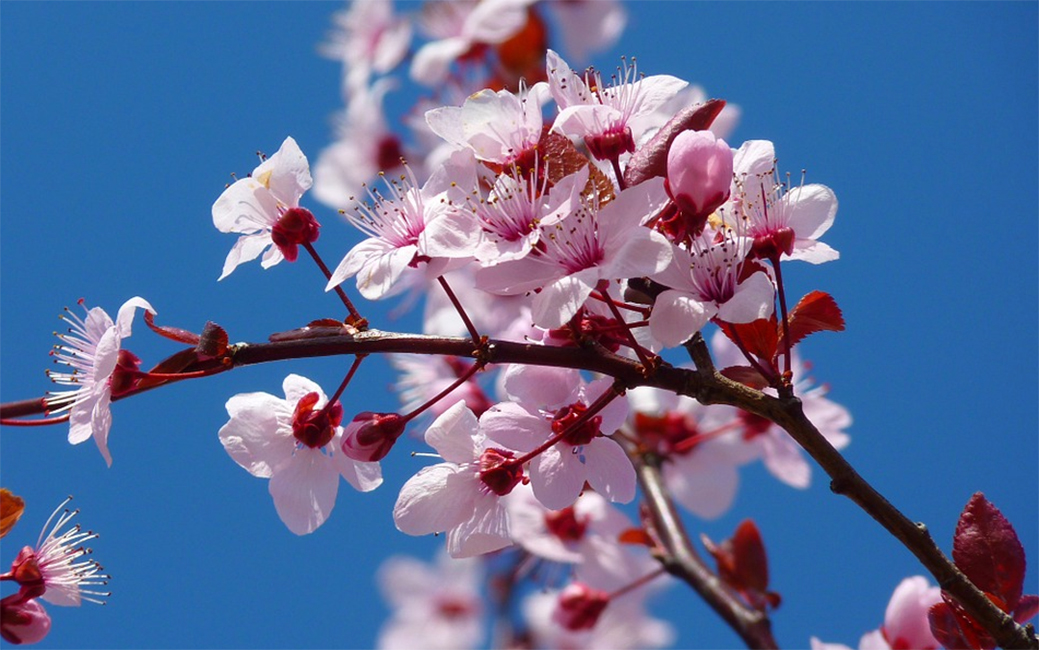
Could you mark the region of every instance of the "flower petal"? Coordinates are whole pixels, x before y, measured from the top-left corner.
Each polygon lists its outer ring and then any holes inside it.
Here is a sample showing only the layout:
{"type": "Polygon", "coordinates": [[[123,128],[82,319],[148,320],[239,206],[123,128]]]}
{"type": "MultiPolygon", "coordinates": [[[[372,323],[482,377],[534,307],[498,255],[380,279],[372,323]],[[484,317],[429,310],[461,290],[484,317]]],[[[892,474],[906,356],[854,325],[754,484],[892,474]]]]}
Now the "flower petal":
{"type": "Polygon", "coordinates": [[[293,533],[300,535],[311,533],[324,523],[334,507],[339,483],[339,472],[333,460],[316,449],[300,447],[290,459],[277,467],[269,483],[269,490],[280,518],[293,533]]]}
{"type": "Polygon", "coordinates": [[[398,530],[409,535],[422,535],[450,530],[472,515],[477,489],[474,475],[463,475],[463,469],[453,463],[441,463],[421,469],[402,486],[393,511],[394,520],[398,530]]]}

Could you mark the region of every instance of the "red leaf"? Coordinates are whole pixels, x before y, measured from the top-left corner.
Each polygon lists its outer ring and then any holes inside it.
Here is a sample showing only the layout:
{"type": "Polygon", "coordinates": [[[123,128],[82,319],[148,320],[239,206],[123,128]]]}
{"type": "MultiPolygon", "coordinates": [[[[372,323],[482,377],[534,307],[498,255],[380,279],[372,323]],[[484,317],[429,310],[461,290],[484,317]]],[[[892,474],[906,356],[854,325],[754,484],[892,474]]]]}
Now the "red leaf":
{"type": "Polygon", "coordinates": [[[779,595],[768,591],[769,578],[767,556],[759,530],[752,520],[748,519],[740,523],[732,538],[725,540],[720,544],[715,544],[704,535],[702,540],[707,550],[716,559],[719,577],[728,585],[743,595],[751,606],[764,610],[767,606],[776,607],[780,601],[779,595]]]}
{"type": "Polygon", "coordinates": [[[974,627],[964,613],[946,602],[941,602],[932,606],[928,612],[928,619],[931,631],[937,641],[945,648],[958,648],[979,650],[996,647],[994,641],[989,644],[983,643],[976,633],[974,627]]]}
{"type": "Polygon", "coordinates": [[[821,331],[841,331],[845,330],[845,324],[841,311],[832,296],[822,291],[813,291],[803,297],[793,309],[788,313],[791,346],[795,345],[809,335],[821,331]]]}
{"type": "Polygon", "coordinates": [[[756,389],[763,389],[769,385],[768,381],[755,369],[749,366],[731,366],[720,370],[720,373],[726,377],[732,380],[756,389]]]}
{"type": "Polygon", "coordinates": [[[972,496],[960,517],[953,539],[953,558],[956,565],[979,589],[993,596],[992,600],[1009,613],[1016,609],[1021,599],[1026,566],[1024,550],[1011,524],[994,505],[979,492],[972,496]]]}
{"type": "Polygon", "coordinates": [[[651,548],[655,547],[655,542],[643,528],[630,528],[621,532],[618,536],[618,541],[623,544],[636,545],[642,545],[651,548]]]}
{"type": "Polygon", "coordinates": [[[199,342],[196,348],[200,358],[215,358],[223,356],[227,352],[229,341],[228,334],[223,328],[208,320],[199,338],[199,342]]]}
{"type": "Polygon", "coordinates": [[[1020,600],[1013,613],[1013,617],[1016,622],[1023,624],[1035,616],[1039,611],[1039,596],[1033,595],[1024,595],[1020,600]]]}
{"type": "Polygon", "coordinates": [[[718,324],[727,337],[735,343],[738,347],[742,347],[748,352],[771,364],[777,353],[778,345],[777,321],[774,314],[768,319],[759,319],[750,323],[735,324],[718,321],[718,324]]]}
{"type": "Polygon", "coordinates": [[[169,326],[158,326],[154,324],[154,315],[149,311],[145,310],[144,315],[145,324],[156,333],[164,337],[177,342],[195,345],[199,343],[199,335],[183,329],[169,326]]]}

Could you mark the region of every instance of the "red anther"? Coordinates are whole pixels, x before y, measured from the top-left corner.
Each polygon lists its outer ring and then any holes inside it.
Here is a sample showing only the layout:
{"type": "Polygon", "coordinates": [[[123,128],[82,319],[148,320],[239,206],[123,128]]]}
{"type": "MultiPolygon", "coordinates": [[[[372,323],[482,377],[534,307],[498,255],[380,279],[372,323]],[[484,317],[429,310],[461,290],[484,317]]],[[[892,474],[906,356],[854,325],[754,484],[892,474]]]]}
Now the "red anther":
{"type": "Polygon", "coordinates": [[[491,491],[500,496],[504,496],[510,493],[523,478],[523,470],[520,464],[511,462],[514,457],[513,451],[491,448],[485,450],[481,455],[478,461],[480,469],[479,474],[480,479],[491,491]]]}
{"type": "Polygon", "coordinates": [[[315,410],[315,406],[320,398],[317,392],[310,392],[297,403],[293,416],[292,428],[294,437],[307,447],[314,448],[320,448],[328,444],[335,435],[335,430],[339,425],[342,419],[343,410],[341,404],[337,401],[330,408],[315,410]]]}
{"type": "Polygon", "coordinates": [[[310,211],[303,208],[291,208],[284,213],[273,227],[271,233],[272,240],[288,261],[293,262],[298,258],[298,246],[302,244],[310,244],[318,239],[320,225],[310,211]]]}
{"type": "Polygon", "coordinates": [[[345,429],[341,448],[344,454],[355,460],[363,462],[376,462],[382,460],[389,452],[405,429],[406,423],[400,414],[392,413],[363,412],[355,416],[345,429]]]}

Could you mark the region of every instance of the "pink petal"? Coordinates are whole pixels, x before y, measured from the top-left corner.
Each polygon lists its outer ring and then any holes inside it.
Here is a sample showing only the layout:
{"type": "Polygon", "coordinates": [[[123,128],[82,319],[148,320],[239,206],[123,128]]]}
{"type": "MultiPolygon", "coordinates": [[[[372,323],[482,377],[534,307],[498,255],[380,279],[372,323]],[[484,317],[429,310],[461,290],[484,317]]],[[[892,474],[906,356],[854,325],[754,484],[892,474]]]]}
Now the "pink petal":
{"type": "Polygon", "coordinates": [[[289,460],[295,446],[290,427],[292,411],[286,401],[266,393],[258,392],[235,395],[225,405],[231,419],[219,430],[219,440],[232,459],[251,474],[261,478],[270,478],[275,468],[289,460]]]}
{"type": "Polygon", "coordinates": [[[601,437],[593,440],[582,448],[585,459],[586,480],[593,488],[611,502],[627,503],[634,499],[636,491],[636,475],[634,467],[626,454],[619,444],[611,438],[601,437]]]}
{"type": "Polygon", "coordinates": [[[675,347],[687,340],[704,326],[717,311],[714,304],[698,300],[691,294],[673,290],[669,290],[662,293],[657,297],[649,320],[650,330],[653,336],[667,347],[675,347]]]}
{"type": "Polygon", "coordinates": [[[454,404],[440,415],[427,429],[424,435],[425,442],[435,449],[446,461],[459,464],[470,462],[479,454],[475,439],[479,426],[478,420],[463,400],[454,404]]]}
{"type": "Polygon", "coordinates": [[[673,458],[672,462],[664,465],[663,474],[666,483],[678,503],[697,516],[706,519],[716,519],[728,511],[734,500],[739,484],[739,475],[736,465],[716,456],[707,443],[699,447],[691,453],[673,458]]]}
{"type": "Polygon", "coordinates": [[[502,383],[505,392],[509,397],[532,407],[552,409],[572,403],[576,399],[578,390],[583,383],[578,370],[540,366],[517,365],[509,365],[503,376],[502,383]]]}
{"type": "Polygon", "coordinates": [[[452,558],[472,557],[501,549],[513,543],[509,533],[507,512],[497,495],[480,493],[476,496],[473,515],[462,522],[448,532],[447,549],[452,558]]]}
{"type": "Polygon", "coordinates": [[[450,530],[472,515],[477,491],[475,475],[451,463],[441,463],[421,469],[403,485],[392,514],[397,528],[406,534],[418,536],[450,530]]]}
{"type": "MultiPolygon", "coordinates": [[[[600,278],[600,269],[595,266],[558,279],[544,287],[542,291],[535,296],[532,307],[532,317],[535,324],[545,328],[557,328],[568,322],[585,302],[600,278]]],[[[515,264],[524,262],[528,257],[515,264]]]]}
{"type": "Polygon", "coordinates": [[[311,533],[324,523],[334,507],[339,483],[339,472],[333,460],[318,450],[304,447],[296,450],[295,455],[275,469],[269,483],[269,490],[280,518],[293,533],[300,535],[311,533]]]}
{"type": "Polygon", "coordinates": [[[551,426],[544,418],[525,409],[518,404],[507,402],[494,405],[480,417],[480,430],[490,439],[512,450],[529,451],[546,441],[551,434],[551,426]]]}
{"type": "Polygon", "coordinates": [[[774,308],[774,289],[771,281],[765,272],[757,272],[738,285],[734,294],[729,300],[719,306],[717,316],[721,320],[731,323],[747,323],[770,316],[774,308]]]}
{"type": "Polygon", "coordinates": [[[530,469],[531,486],[537,499],[549,510],[560,510],[573,504],[583,488],[585,481],[585,467],[574,453],[570,445],[559,443],[548,449],[531,462],[530,469]]]}

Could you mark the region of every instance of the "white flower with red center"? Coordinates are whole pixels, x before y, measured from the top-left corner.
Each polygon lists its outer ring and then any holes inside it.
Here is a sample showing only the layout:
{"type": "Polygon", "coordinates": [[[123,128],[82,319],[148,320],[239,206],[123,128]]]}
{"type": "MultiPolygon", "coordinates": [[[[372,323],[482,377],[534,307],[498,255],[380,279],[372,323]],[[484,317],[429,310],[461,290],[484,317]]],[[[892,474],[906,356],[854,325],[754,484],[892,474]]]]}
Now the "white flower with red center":
{"type": "Polygon", "coordinates": [[[577,172],[561,179],[550,190],[536,180],[536,173],[529,178],[517,178],[509,173],[503,173],[497,177],[487,199],[479,201],[473,208],[483,232],[483,238],[475,253],[476,259],[486,266],[522,258],[532,251],[539,241],[544,227],[552,226],[567,216],[581,204],[581,193],[588,179],[588,168],[584,167],[577,172]]]}
{"type": "Polygon", "coordinates": [[[735,497],[739,483],[738,467],[758,458],[758,451],[739,435],[741,426],[734,409],[720,405],[704,406],[691,398],[649,387],[638,387],[626,393],[633,412],[630,423],[641,443],[656,451],[666,460],[661,468],[665,482],[677,502],[692,513],[704,519],[716,519],[729,510],[735,497]]]}
{"type": "Polygon", "coordinates": [[[726,229],[717,232],[709,229],[691,241],[691,251],[674,246],[672,263],[662,272],[654,276],[654,280],[669,288],[656,297],[649,321],[651,334],[667,347],[674,347],[689,339],[713,318],[732,323],[745,323],[770,316],[774,308],[774,289],[771,279],[763,270],[757,270],[744,278],[744,263],[753,242],[726,229]]]}
{"type": "Polygon", "coordinates": [[[482,563],[476,558],[453,559],[445,553],[440,553],[432,565],[409,557],[395,556],[384,561],[377,573],[378,584],[386,600],[393,610],[390,618],[380,630],[376,646],[382,650],[409,650],[420,648],[451,650],[477,647],[483,635],[484,598],[481,593],[482,575],[482,563]]]}
{"type": "Polygon", "coordinates": [[[634,61],[629,65],[626,60],[608,85],[604,84],[601,73],[590,69],[583,77],[577,74],[556,52],[549,50],[547,54],[547,70],[551,92],[560,110],[551,129],[565,135],[582,138],[592,154],[599,159],[616,159],[625,153],[632,153],[643,133],[634,130],[642,116],[650,114],[688,85],[686,81],[667,75],[639,77],[634,61]]]}
{"type": "Polygon", "coordinates": [[[269,490],[280,518],[293,533],[300,535],[311,533],[324,523],[334,507],[341,475],[358,491],[371,491],[382,483],[380,464],[354,461],[341,452],[342,429],[340,425],[343,410],[338,401],[326,410],[327,398],[319,386],[307,378],[292,374],[283,381],[284,399],[263,392],[240,394],[231,398],[226,405],[230,420],[219,431],[220,441],[233,460],[255,477],[270,479],[269,490]]]}
{"type": "Polygon", "coordinates": [[[424,3],[419,24],[434,40],[424,45],[415,53],[410,72],[411,78],[420,83],[431,86],[441,83],[447,77],[451,63],[469,54],[471,50],[483,44],[495,44],[503,42],[520,30],[527,23],[527,8],[534,0],[439,0],[424,3]]]}
{"type": "Polygon", "coordinates": [[[666,621],[649,617],[645,603],[647,590],[640,589],[619,597],[601,612],[591,629],[572,630],[560,625],[556,619],[560,604],[561,591],[540,591],[525,598],[522,608],[525,620],[530,629],[537,648],[566,648],[571,650],[605,648],[616,650],[642,650],[672,646],[676,636],[673,626],[666,621]]]}
{"type": "Polygon", "coordinates": [[[107,585],[108,575],[101,573],[102,567],[93,559],[82,559],[92,552],[82,544],[98,537],[96,533],[82,530],[79,524],[62,531],[79,511],[70,511],[64,507],[72,498],[68,497],[55,511],[45,524],[36,547],[25,546],[13,562],[9,576],[20,585],[19,595],[22,600],[40,598],[52,604],[62,606],[79,606],[84,601],[101,604],[110,593],[95,591],[94,587],[107,585]],[[54,520],[57,515],[57,521],[45,538],[43,534],[54,520]]]}
{"type": "Polygon", "coordinates": [[[610,501],[626,503],[634,499],[636,479],[634,467],[619,444],[610,437],[624,422],[629,407],[624,399],[614,399],[592,417],[584,415],[595,401],[611,389],[611,379],[605,378],[586,384],[577,370],[531,366],[512,366],[505,371],[503,382],[505,392],[512,401],[498,403],[481,416],[480,428],[489,438],[512,449],[527,453],[538,452],[530,461],[530,481],[535,497],[549,509],[560,510],[573,504],[583,490],[585,482],[610,501]]]}
{"type": "Polygon", "coordinates": [[[725,221],[731,225],[741,220],[743,233],[754,240],[754,255],[767,259],[776,258],[802,260],[815,264],[838,259],[840,253],[824,243],[817,241],[833,224],[838,206],[837,198],[831,189],[823,185],[802,183],[791,188],[789,179],[782,181],[777,174],[774,143],[763,140],[746,141],[735,153],[733,162],[734,178],[730,200],[718,210],[725,221]]]}
{"type": "Polygon", "coordinates": [[[262,268],[270,268],[284,259],[295,260],[297,248],[294,243],[278,241],[274,235],[275,229],[286,214],[291,212],[290,221],[307,222],[306,240],[313,241],[317,239],[317,225],[309,211],[299,208],[299,199],[312,185],[308,161],[293,138],[288,136],[276,153],[257,166],[249,177],[240,179],[228,187],[212,206],[213,223],[219,231],[241,235],[227,256],[220,279],[227,277],[238,265],[250,261],[263,254],[261,264],[262,268]]]}
{"type": "Polygon", "coordinates": [[[510,295],[540,290],[533,298],[532,313],[534,323],[544,328],[558,328],[571,319],[594,291],[603,283],[656,274],[666,268],[671,259],[671,244],[659,233],[639,224],[657,213],[667,200],[662,178],[654,178],[619,193],[614,200],[601,207],[594,198],[557,223],[542,227],[539,250],[520,259],[485,268],[477,272],[477,287],[492,293],[510,295]]]}
{"type": "MultiPolygon", "coordinates": [[[[741,434],[746,443],[755,449],[755,457],[760,457],[768,470],[778,479],[795,488],[804,489],[809,486],[811,477],[811,465],[805,460],[802,449],[781,427],[766,419],[745,411],[739,411],[741,434]]],[[[843,431],[852,424],[852,417],[846,408],[826,398],[828,386],[813,386],[812,378],[808,374],[808,365],[802,362],[796,348],[791,355],[794,393],[801,401],[804,414],[836,449],[841,450],[850,443],[850,437],[843,431]]],[[[736,347],[720,330],[712,337],[711,344],[717,366],[721,368],[739,365],[745,365],[746,361],[736,347]]],[[[774,389],[766,389],[767,393],[774,394],[774,389]]]]}
{"type": "Polygon", "coordinates": [[[535,149],[541,137],[543,124],[542,107],[549,97],[548,84],[539,82],[528,88],[521,86],[517,95],[507,90],[494,91],[486,89],[470,95],[461,106],[447,106],[431,109],[425,113],[426,122],[432,131],[457,148],[471,149],[479,160],[507,166],[515,164],[525,169],[532,163],[535,149]]]}
{"type": "Polygon", "coordinates": [[[112,397],[124,393],[133,387],[139,373],[138,369],[140,361],[135,355],[121,348],[122,340],[131,336],[133,318],[137,308],[143,308],[153,314],[157,313],[145,299],[136,296],[121,306],[114,322],[104,310],[98,307],[87,310],[85,318],[81,319],[67,310],[64,318],[70,325],[68,333],[58,335],[61,342],[52,353],[56,362],[69,366],[72,372],[48,372],[54,383],[76,387],[75,390],[58,392],[47,398],[48,409],[52,413],[69,412],[70,430],[67,438],[71,444],[78,444],[93,438],[107,464],[111,466],[112,461],[107,442],[112,421],[110,407],[112,397]]]}
{"type": "MultiPolygon", "coordinates": [[[[886,608],[883,626],[862,636],[859,643],[859,650],[891,650],[909,648],[924,650],[935,650],[942,645],[932,634],[928,614],[931,607],[942,601],[940,588],[929,584],[928,580],[922,576],[913,576],[903,580],[896,588],[886,608]]],[[[848,648],[840,644],[823,643],[813,636],[811,642],[811,650],[840,650],[848,648]]]]}
{"type": "Polygon", "coordinates": [[[346,214],[353,225],[370,236],[352,248],[334,271],[326,287],[326,292],[355,275],[357,289],[366,299],[375,300],[394,294],[405,287],[397,283],[407,271],[419,272],[431,280],[447,270],[451,259],[461,260],[470,257],[479,241],[479,229],[471,213],[464,208],[465,196],[460,187],[475,187],[474,170],[464,154],[459,154],[437,172],[420,189],[409,167],[406,175],[386,183],[389,194],[385,196],[376,190],[368,190],[373,203],[358,205],[355,214],[346,214]]]}
{"type": "Polygon", "coordinates": [[[383,109],[383,98],[392,85],[391,79],[381,79],[370,87],[361,87],[351,92],[349,103],[341,115],[337,115],[335,126],[335,141],[320,152],[313,171],[314,180],[313,195],[330,208],[339,209],[352,204],[356,195],[381,172],[396,174],[403,170],[401,141],[388,127],[383,109]]]}
{"type": "Polygon", "coordinates": [[[416,536],[447,531],[447,547],[452,558],[469,557],[501,549],[511,544],[507,512],[500,498],[510,493],[523,478],[523,467],[516,461],[516,452],[496,445],[481,432],[476,417],[462,401],[450,407],[430,425],[425,434],[425,442],[433,447],[445,462],[424,468],[404,484],[394,508],[394,520],[398,529],[407,534],[416,536]]]}

